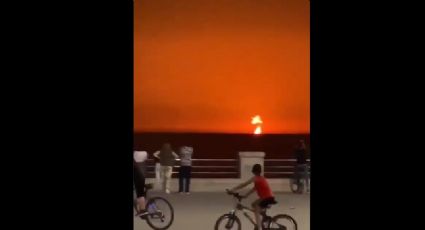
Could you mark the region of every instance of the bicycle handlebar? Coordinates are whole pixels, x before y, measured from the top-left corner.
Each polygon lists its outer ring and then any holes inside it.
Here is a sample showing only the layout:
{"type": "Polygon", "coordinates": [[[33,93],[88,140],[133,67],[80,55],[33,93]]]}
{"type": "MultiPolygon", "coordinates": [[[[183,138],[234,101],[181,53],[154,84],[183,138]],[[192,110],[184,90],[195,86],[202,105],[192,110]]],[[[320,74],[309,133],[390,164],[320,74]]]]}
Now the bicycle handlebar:
{"type": "Polygon", "coordinates": [[[226,189],[227,194],[234,196],[236,198],[240,201],[244,198],[244,196],[243,198],[240,194],[239,196],[239,193],[232,192],[228,189],[226,189]]]}

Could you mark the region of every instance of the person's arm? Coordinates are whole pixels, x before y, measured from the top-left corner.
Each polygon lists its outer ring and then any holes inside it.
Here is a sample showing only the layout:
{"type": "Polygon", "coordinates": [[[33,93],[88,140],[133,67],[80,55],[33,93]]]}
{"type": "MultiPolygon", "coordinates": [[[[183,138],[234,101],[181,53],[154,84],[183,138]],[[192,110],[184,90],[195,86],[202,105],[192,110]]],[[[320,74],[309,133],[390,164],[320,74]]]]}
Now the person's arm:
{"type": "Polygon", "coordinates": [[[174,158],[178,159],[180,157],[174,152],[172,152],[172,153],[174,157],[174,158]]]}
{"type": "Polygon", "coordinates": [[[245,195],[243,195],[244,198],[248,197],[250,195],[255,192],[255,187],[252,188],[252,189],[248,191],[245,195]]]}
{"type": "Polygon", "coordinates": [[[252,178],[243,183],[242,183],[235,187],[231,189],[230,188],[230,192],[234,192],[245,187],[251,183],[255,182],[254,181],[254,177],[252,177],[252,178]]]}
{"type": "Polygon", "coordinates": [[[311,159],[311,152],[310,148],[306,148],[306,155],[307,159],[311,159]]]}
{"type": "Polygon", "coordinates": [[[153,156],[158,159],[160,159],[159,155],[160,151],[155,151],[157,152],[154,152],[153,156]]]}
{"type": "Polygon", "coordinates": [[[184,148],[182,147],[181,146],[178,152],[178,156],[181,158],[183,156],[183,152],[184,148]]]}

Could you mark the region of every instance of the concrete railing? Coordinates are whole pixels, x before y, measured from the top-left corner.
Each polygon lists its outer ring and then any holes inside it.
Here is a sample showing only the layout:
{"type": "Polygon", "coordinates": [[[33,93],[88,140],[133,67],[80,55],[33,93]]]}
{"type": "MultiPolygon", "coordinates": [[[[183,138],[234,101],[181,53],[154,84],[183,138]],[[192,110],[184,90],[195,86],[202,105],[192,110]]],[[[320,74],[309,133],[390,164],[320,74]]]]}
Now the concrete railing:
{"type": "MultiPolygon", "coordinates": [[[[278,192],[288,192],[290,191],[288,178],[292,176],[295,170],[295,159],[264,159],[266,153],[262,152],[239,152],[239,159],[192,159],[192,168],[191,191],[202,192],[223,191],[227,188],[231,188],[252,176],[251,169],[254,164],[261,164],[263,167],[265,177],[268,178],[269,183],[273,191],[278,192]]],[[[147,178],[148,183],[155,183],[155,165],[153,160],[149,159],[146,164],[147,168],[147,178]]],[[[171,187],[173,191],[178,189],[178,184],[179,160],[177,160],[176,165],[173,169],[173,178],[171,182],[171,187]]],[[[157,184],[156,189],[160,189],[157,184]]]]}
{"type": "MultiPolygon", "coordinates": [[[[236,179],[240,178],[239,161],[238,159],[192,159],[192,178],[231,178],[236,179]]],[[[146,166],[147,164],[147,178],[155,178],[155,165],[153,160],[148,160],[146,166]]],[[[173,171],[172,177],[177,179],[180,166],[179,165],[179,158],[174,166],[173,171]]]]}

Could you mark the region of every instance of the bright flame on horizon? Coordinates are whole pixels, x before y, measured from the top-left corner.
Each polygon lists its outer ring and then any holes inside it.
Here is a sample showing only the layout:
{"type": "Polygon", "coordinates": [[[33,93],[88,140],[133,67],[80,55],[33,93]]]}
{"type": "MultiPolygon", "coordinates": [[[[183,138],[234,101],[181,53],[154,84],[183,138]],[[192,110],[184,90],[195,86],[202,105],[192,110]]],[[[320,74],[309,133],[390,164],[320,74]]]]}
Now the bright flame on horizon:
{"type": "Polygon", "coordinates": [[[261,134],[262,132],[261,127],[259,126],[255,129],[254,134],[261,134]]]}
{"type": "Polygon", "coordinates": [[[253,125],[257,125],[262,124],[262,121],[260,116],[259,115],[255,115],[257,116],[253,117],[251,122],[253,125]]]}
{"type": "Polygon", "coordinates": [[[254,134],[261,134],[262,132],[261,124],[263,123],[260,116],[258,115],[256,115],[256,116],[252,118],[251,124],[255,125],[257,126],[254,132],[254,134]]]}

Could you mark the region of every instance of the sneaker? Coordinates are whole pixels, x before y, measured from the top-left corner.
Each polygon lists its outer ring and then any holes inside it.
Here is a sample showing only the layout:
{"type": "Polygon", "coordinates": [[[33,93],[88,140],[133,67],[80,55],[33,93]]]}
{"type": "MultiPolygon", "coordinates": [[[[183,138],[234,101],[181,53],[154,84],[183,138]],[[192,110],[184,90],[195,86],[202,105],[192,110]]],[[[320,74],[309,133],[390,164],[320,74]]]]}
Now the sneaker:
{"type": "Polygon", "coordinates": [[[165,192],[166,194],[170,194],[170,190],[167,189],[165,192]]]}
{"type": "Polygon", "coordinates": [[[142,211],[141,211],[135,214],[137,215],[134,215],[143,219],[147,217],[146,216],[150,213],[144,210],[142,211]]]}
{"type": "Polygon", "coordinates": [[[186,195],[190,195],[190,192],[186,192],[186,195]]]}
{"type": "Polygon", "coordinates": [[[183,194],[183,192],[179,192],[179,194],[183,194]]]}

